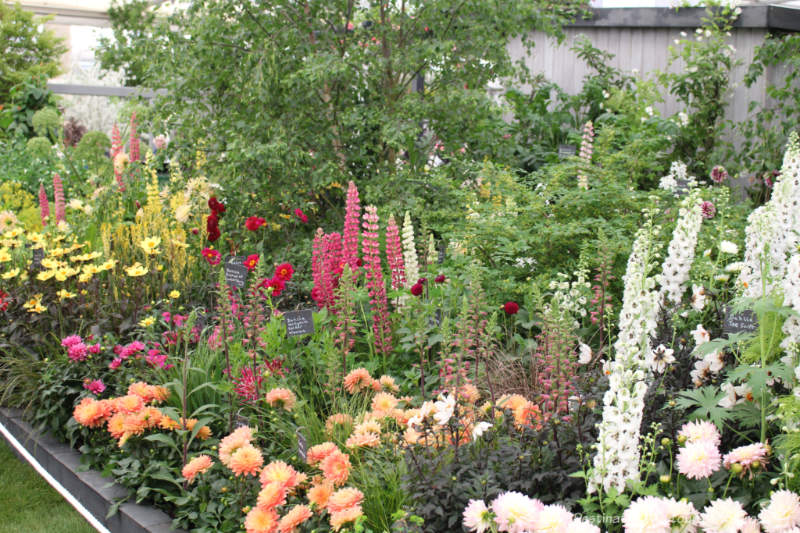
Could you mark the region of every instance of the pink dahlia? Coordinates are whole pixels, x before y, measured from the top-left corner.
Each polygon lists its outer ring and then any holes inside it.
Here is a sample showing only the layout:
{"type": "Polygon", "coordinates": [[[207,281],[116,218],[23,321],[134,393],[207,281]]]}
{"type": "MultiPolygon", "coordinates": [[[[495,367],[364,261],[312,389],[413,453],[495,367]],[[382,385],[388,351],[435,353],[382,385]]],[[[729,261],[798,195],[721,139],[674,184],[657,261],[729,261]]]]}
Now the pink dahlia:
{"type": "Polygon", "coordinates": [[[500,495],[492,502],[491,507],[496,516],[496,521],[499,531],[503,531],[511,533],[524,533],[527,531],[532,531],[535,527],[535,521],[539,512],[545,507],[539,500],[532,499],[518,492],[509,491],[500,495]]]}
{"type": "Polygon", "coordinates": [[[678,468],[679,472],[691,479],[703,479],[708,477],[720,467],[721,457],[717,447],[712,441],[698,441],[700,442],[689,443],[680,450],[677,457],[678,468]]]}

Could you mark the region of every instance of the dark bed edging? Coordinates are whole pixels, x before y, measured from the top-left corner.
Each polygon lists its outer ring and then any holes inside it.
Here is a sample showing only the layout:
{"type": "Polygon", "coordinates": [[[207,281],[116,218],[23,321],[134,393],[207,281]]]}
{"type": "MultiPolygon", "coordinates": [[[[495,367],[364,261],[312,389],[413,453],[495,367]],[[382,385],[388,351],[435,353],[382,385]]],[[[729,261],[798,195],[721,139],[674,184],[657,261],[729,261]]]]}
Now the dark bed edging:
{"type": "MultiPolygon", "coordinates": [[[[110,479],[104,477],[97,471],[78,471],[80,463],[80,453],[57,441],[49,435],[40,434],[23,419],[21,411],[7,408],[0,408],[0,422],[28,452],[39,462],[42,467],[70,493],[103,525],[113,533],[186,533],[181,530],[172,530],[170,517],[162,511],[142,505],[131,503],[122,504],[114,516],[106,518],[107,513],[114,500],[126,495],[127,491],[119,485],[111,483],[110,479]]],[[[11,449],[19,455],[12,444],[11,449]]]]}

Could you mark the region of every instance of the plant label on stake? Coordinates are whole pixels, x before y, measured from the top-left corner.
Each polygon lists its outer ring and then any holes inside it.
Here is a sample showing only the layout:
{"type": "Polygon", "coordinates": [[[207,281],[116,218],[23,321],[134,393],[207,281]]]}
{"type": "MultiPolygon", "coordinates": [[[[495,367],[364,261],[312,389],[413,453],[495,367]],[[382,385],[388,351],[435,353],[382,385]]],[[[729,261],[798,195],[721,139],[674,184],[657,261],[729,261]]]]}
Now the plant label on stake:
{"type": "Polygon", "coordinates": [[[286,326],[286,332],[288,337],[294,336],[305,335],[314,333],[313,310],[301,310],[299,311],[294,311],[286,312],[283,314],[286,326]]]}
{"type": "Polygon", "coordinates": [[[229,256],[226,260],[224,266],[226,285],[241,289],[245,287],[249,270],[244,265],[245,256],[229,256]]]}
{"type": "Polygon", "coordinates": [[[42,270],[42,261],[45,257],[44,248],[37,248],[33,250],[31,267],[30,267],[32,271],[38,270],[42,270]]]}
{"type": "Polygon", "coordinates": [[[725,306],[725,316],[723,326],[724,333],[728,333],[755,332],[758,327],[758,319],[756,314],[751,310],[745,310],[738,313],[734,314],[730,306],[725,306]]]}
{"type": "Polygon", "coordinates": [[[560,159],[564,159],[568,157],[576,155],[576,146],[570,145],[560,144],[558,148],[558,155],[560,159]]]}
{"type": "Polygon", "coordinates": [[[307,458],[307,441],[301,430],[304,428],[302,426],[296,430],[296,434],[298,443],[298,455],[302,461],[306,462],[307,458]]]}

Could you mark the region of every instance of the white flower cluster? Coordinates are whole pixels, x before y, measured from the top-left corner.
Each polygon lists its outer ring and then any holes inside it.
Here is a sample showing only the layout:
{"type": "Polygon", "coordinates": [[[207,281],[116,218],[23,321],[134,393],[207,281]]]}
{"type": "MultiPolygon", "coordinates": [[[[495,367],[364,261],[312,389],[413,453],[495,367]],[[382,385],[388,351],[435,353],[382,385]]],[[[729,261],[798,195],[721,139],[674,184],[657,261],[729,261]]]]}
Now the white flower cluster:
{"type": "MultiPolygon", "coordinates": [[[[784,297],[784,305],[800,313],[800,254],[795,253],[790,259],[787,268],[787,272],[782,285],[784,297]]],[[[785,321],[783,325],[783,333],[786,335],[781,344],[782,347],[792,359],[800,344],[800,319],[796,316],[790,316],[785,321]]],[[[798,367],[795,372],[800,376],[800,367],[798,367]]]]}
{"type": "Polygon", "coordinates": [[[579,269],[576,273],[576,281],[570,282],[567,275],[563,273],[557,273],[558,279],[550,282],[549,289],[554,291],[551,300],[551,305],[555,307],[562,315],[572,319],[572,325],[575,330],[580,326],[577,317],[584,318],[587,314],[586,306],[588,301],[587,296],[591,289],[591,285],[587,279],[588,272],[584,269],[579,269]]]}
{"type": "Polygon", "coordinates": [[[607,490],[614,486],[620,491],[624,490],[627,480],[639,478],[639,440],[645,396],[648,386],[648,371],[645,359],[650,353],[650,338],[655,329],[660,297],[656,287],[655,278],[650,276],[656,251],[655,236],[658,228],[652,224],[652,216],[648,216],[648,221],[638,232],[623,280],[624,290],[619,322],[619,335],[614,347],[615,359],[604,363],[604,371],[609,377],[609,388],[604,397],[603,418],[599,425],[599,434],[592,478],[588,485],[589,492],[594,492],[600,486],[607,490]]]}
{"type": "Polygon", "coordinates": [[[746,297],[762,297],[766,289],[767,294],[774,292],[786,275],[787,254],[797,249],[797,245],[800,241],[800,151],[797,134],[792,132],[784,158],[781,173],[774,184],[772,196],[769,202],[753,211],[748,218],[748,226],[746,230],[746,246],[743,266],[739,279],[746,297]]]}
{"type": "Polygon", "coordinates": [[[408,211],[406,211],[403,224],[402,231],[403,256],[404,260],[405,273],[408,287],[416,283],[419,278],[419,268],[418,259],[414,237],[414,228],[408,211]]]}
{"type": "Polygon", "coordinates": [[[683,200],[680,206],[677,224],[668,248],[668,255],[664,262],[662,272],[658,279],[661,286],[660,295],[669,303],[678,306],[681,302],[694,258],[698,235],[702,222],[701,200],[699,190],[694,189],[683,200]]]}
{"type": "Polygon", "coordinates": [[[659,188],[673,192],[673,193],[678,191],[680,185],[691,187],[689,188],[696,186],[696,178],[693,176],[689,177],[686,164],[679,161],[674,161],[671,165],[669,174],[661,178],[659,184],[659,188]]]}
{"type": "MultiPolygon", "coordinates": [[[[697,387],[702,386],[707,380],[716,375],[724,368],[724,353],[720,349],[709,353],[702,357],[695,363],[694,368],[690,373],[693,383],[697,387]]],[[[710,341],[710,333],[704,328],[702,324],[698,324],[696,328],[691,333],[694,339],[696,348],[710,341]]]]}

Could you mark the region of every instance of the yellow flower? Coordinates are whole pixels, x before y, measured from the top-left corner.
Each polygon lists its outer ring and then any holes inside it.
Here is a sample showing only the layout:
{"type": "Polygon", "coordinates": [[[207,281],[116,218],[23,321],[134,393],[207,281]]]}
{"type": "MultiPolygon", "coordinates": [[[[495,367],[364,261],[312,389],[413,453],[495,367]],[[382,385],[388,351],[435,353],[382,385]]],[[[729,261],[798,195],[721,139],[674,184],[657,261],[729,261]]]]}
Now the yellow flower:
{"type": "Polygon", "coordinates": [[[172,290],[169,294],[169,298],[172,299],[178,299],[180,296],[180,292],[177,290],[172,290]]]}
{"type": "Polygon", "coordinates": [[[159,272],[163,271],[163,265],[159,264],[156,266],[156,270],[159,272]]]}
{"type": "Polygon", "coordinates": [[[161,242],[161,237],[148,237],[139,243],[139,246],[143,249],[146,254],[151,255],[155,255],[159,253],[158,247],[161,242]]]}
{"type": "Polygon", "coordinates": [[[40,303],[27,310],[29,311],[28,312],[40,314],[46,311],[48,308],[40,304],[40,303]]]}
{"type": "Polygon", "coordinates": [[[178,222],[184,223],[188,220],[191,210],[191,205],[187,204],[183,204],[175,208],[174,215],[178,222]]]}
{"type": "Polygon", "coordinates": [[[85,283],[89,282],[92,278],[94,274],[85,272],[78,277],[78,281],[81,283],[85,283]]]}
{"type": "Polygon", "coordinates": [[[70,299],[75,297],[77,295],[74,293],[72,293],[64,289],[60,289],[56,294],[58,295],[60,301],[61,300],[70,299]]]}
{"type": "Polygon", "coordinates": [[[35,295],[30,299],[23,304],[24,309],[30,309],[38,305],[41,305],[41,299],[43,295],[40,293],[35,295]]]}
{"type": "Polygon", "coordinates": [[[11,261],[12,258],[7,248],[0,248],[0,263],[7,262],[11,261]]]}
{"type": "Polygon", "coordinates": [[[46,281],[52,278],[56,274],[55,270],[44,270],[37,275],[36,279],[40,281],[46,281]]]}
{"type": "Polygon", "coordinates": [[[190,246],[186,243],[182,241],[178,240],[173,240],[171,241],[174,247],[175,245],[176,247],[185,249],[189,247],[190,246]]]}
{"type": "Polygon", "coordinates": [[[56,280],[62,282],[68,278],[76,275],[81,271],[78,269],[66,267],[56,269],[55,276],[56,280]]]}
{"type": "Polygon", "coordinates": [[[139,277],[144,275],[148,273],[148,269],[144,267],[137,261],[135,264],[129,267],[125,268],[127,275],[131,277],[139,277]]]}
{"type": "Polygon", "coordinates": [[[153,317],[147,317],[138,322],[141,327],[142,327],[146,328],[152,326],[155,322],[155,318],[153,317]]]}
{"type": "Polygon", "coordinates": [[[49,269],[57,269],[59,266],[59,262],[51,258],[46,258],[41,261],[41,264],[44,268],[49,269]]]}
{"type": "Polygon", "coordinates": [[[36,244],[42,243],[44,238],[42,234],[40,233],[32,232],[27,235],[27,238],[29,242],[36,244]]]}
{"type": "Polygon", "coordinates": [[[66,221],[62,220],[57,225],[57,229],[62,232],[64,233],[68,231],[70,227],[68,223],[66,221]]]}
{"type": "Polygon", "coordinates": [[[114,259],[110,259],[105,262],[100,265],[99,264],[98,270],[102,272],[103,271],[109,270],[113,269],[116,265],[117,261],[114,259]]]}
{"type": "Polygon", "coordinates": [[[19,275],[20,271],[18,267],[7,272],[2,275],[2,279],[6,280],[11,279],[12,279],[18,275],[19,275]]]}

